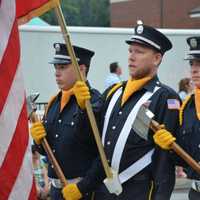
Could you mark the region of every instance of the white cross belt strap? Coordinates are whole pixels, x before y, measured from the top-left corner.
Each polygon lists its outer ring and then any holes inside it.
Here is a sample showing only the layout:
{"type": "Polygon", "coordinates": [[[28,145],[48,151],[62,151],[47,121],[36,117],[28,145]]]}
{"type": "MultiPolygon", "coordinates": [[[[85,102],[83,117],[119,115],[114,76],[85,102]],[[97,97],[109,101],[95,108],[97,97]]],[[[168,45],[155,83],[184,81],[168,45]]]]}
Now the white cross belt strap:
{"type": "Polygon", "coordinates": [[[153,152],[154,154],[154,149],[153,149],[147,153],[141,158],[134,163],[125,170],[119,174],[119,179],[121,183],[123,183],[127,181],[129,179],[135,175],[143,169],[150,164],[152,159],[151,159],[153,152]]]}
{"type": "Polygon", "coordinates": [[[118,139],[116,144],[115,147],[112,159],[112,163],[111,165],[117,172],[119,171],[119,167],[123,151],[129,135],[132,127],[133,122],[134,122],[140,107],[146,102],[151,98],[151,96],[160,88],[156,86],[153,92],[148,92],[150,91],[145,92],[143,96],[140,98],[131,111],[128,116],[125,122],[118,139]]]}
{"type": "MultiPolygon", "coordinates": [[[[148,101],[151,97],[160,87],[155,86],[153,93],[148,91],[147,91],[138,101],[133,108],[129,114],[125,122],[118,139],[114,149],[114,153],[113,153],[111,165],[114,170],[118,172],[119,172],[119,167],[123,151],[129,135],[132,127],[132,125],[142,104],[143,104],[148,101]]],[[[137,163],[137,162],[134,163],[123,172],[121,172],[121,178],[123,182],[124,182],[135,175],[136,174],[147,166],[151,161],[152,150],[146,154],[141,158],[141,162],[139,162],[140,160],[139,158],[138,163],[149,163],[147,165],[141,164],[139,165],[141,166],[136,168],[138,169],[133,171],[132,170],[130,170],[135,168],[134,164],[137,163]]],[[[104,142],[106,133],[109,120],[112,111],[117,100],[122,92],[120,87],[117,91],[113,96],[108,107],[105,117],[103,132],[103,144],[104,142]]]]}
{"type": "Polygon", "coordinates": [[[105,140],[105,136],[107,128],[111,113],[115,104],[122,92],[122,88],[119,88],[114,94],[110,102],[105,115],[104,122],[102,137],[102,144],[104,145],[105,140]]]}

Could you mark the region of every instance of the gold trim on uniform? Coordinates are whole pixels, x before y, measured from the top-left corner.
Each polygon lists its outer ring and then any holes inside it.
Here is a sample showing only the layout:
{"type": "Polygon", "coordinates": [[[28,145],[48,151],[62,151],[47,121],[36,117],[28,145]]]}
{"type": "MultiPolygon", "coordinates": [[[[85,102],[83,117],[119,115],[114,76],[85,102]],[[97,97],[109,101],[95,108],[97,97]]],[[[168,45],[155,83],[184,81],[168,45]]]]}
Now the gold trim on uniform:
{"type": "Polygon", "coordinates": [[[187,104],[191,97],[191,95],[190,95],[188,96],[187,96],[185,100],[183,102],[180,108],[179,113],[179,124],[182,125],[183,121],[183,112],[187,104]]]}
{"type": "Polygon", "coordinates": [[[108,93],[106,97],[107,100],[118,88],[122,86],[122,83],[118,83],[112,87],[108,93]]]}
{"type": "Polygon", "coordinates": [[[44,115],[45,117],[50,107],[58,95],[59,94],[56,95],[51,97],[46,107],[44,115]]]}
{"type": "Polygon", "coordinates": [[[151,187],[149,191],[149,195],[148,200],[152,200],[152,195],[154,187],[154,183],[155,182],[151,181],[151,187]]]}
{"type": "Polygon", "coordinates": [[[198,120],[200,120],[200,89],[199,88],[195,88],[195,107],[198,120]]]}

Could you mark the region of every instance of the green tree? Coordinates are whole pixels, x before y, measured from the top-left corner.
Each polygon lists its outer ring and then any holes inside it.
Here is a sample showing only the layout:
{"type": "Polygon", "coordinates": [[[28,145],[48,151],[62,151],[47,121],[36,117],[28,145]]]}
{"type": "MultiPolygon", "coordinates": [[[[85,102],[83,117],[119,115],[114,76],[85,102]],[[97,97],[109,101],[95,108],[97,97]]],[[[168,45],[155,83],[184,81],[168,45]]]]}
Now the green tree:
{"type": "MultiPolygon", "coordinates": [[[[110,14],[109,9],[110,11],[109,4],[109,0],[100,0],[102,1],[96,0],[63,0],[61,3],[63,14],[68,25],[75,26],[103,26],[105,27],[110,26],[110,14]]],[[[53,11],[48,11],[50,12],[45,13],[41,18],[48,22],[49,24],[53,25],[57,25],[57,19],[53,11]]]]}

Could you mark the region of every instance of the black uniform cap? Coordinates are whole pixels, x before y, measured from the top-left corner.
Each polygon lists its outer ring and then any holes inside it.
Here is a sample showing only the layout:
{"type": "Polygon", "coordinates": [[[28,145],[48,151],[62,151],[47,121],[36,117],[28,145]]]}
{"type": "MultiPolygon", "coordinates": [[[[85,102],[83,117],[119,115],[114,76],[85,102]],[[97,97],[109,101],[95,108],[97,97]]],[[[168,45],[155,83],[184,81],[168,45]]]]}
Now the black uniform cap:
{"type": "MultiPolygon", "coordinates": [[[[55,53],[53,60],[48,63],[53,64],[68,64],[72,63],[72,62],[65,44],[63,43],[54,43],[55,53]]],[[[73,46],[76,57],[79,64],[84,64],[89,67],[91,59],[94,54],[94,52],[88,49],[76,46],[73,46]]]]}
{"type": "Polygon", "coordinates": [[[187,38],[187,42],[190,48],[186,58],[184,59],[187,60],[200,60],[200,36],[195,36],[187,38]]]}
{"type": "Polygon", "coordinates": [[[170,40],[162,33],[154,28],[146,25],[143,25],[141,20],[135,28],[135,32],[133,36],[128,40],[126,40],[126,43],[130,44],[137,43],[141,44],[154,49],[161,53],[163,55],[164,53],[172,48],[172,44],[170,40]]]}

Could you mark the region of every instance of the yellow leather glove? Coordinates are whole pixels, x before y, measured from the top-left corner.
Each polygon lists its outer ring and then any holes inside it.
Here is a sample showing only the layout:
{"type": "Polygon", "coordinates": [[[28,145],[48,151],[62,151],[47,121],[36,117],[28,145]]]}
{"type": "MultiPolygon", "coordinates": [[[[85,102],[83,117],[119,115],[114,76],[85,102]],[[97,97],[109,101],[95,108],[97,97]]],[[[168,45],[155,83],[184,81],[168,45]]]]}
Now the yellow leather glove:
{"type": "Polygon", "coordinates": [[[176,140],[175,136],[174,138],[172,134],[165,129],[161,129],[157,131],[156,132],[153,136],[154,142],[163,149],[167,150],[171,149],[170,145],[176,140]]]}
{"type": "Polygon", "coordinates": [[[81,81],[77,81],[73,87],[73,92],[77,100],[77,102],[81,109],[85,109],[86,105],[85,106],[86,100],[90,100],[91,96],[90,95],[89,89],[85,82],[81,81]]]}
{"type": "Polygon", "coordinates": [[[62,191],[63,196],[65,200],[78,200],[82,198],[82,195],[76,184],[69,184],[63,188],[62,191]]]}
{"type": "Polygon", "coordinates": [[[42,123],[40,122],[36,122],[35,124],[34,122],[30,129],[31,135],[34,140],[36,143],[37,144],[41,144],[41,140],[46,136],[46,132],[44,127],[42,123]]]}

